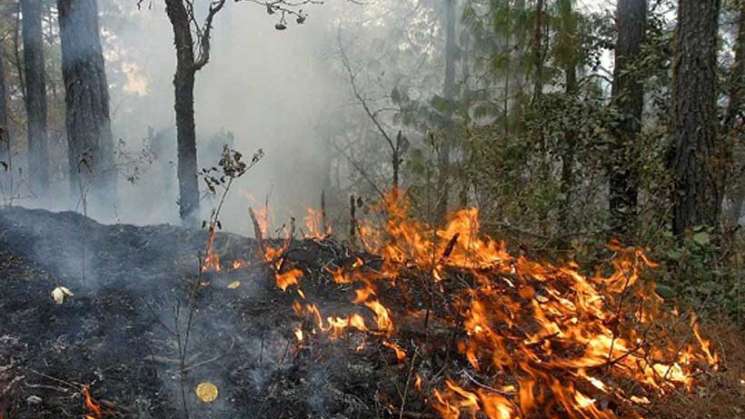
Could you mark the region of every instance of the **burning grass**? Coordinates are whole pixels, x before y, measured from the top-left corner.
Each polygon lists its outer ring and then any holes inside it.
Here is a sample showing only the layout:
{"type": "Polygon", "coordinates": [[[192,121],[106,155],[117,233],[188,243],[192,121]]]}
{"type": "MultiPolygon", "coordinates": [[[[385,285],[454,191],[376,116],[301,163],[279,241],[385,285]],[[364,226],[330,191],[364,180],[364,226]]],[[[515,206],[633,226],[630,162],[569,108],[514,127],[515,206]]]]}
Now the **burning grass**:
{"type": "MultiPolygon", "coordinates": [[[[504,244],[479,234],[478,210],[468,209],[453,214],[445,227],[438,230],[408,217],[406,204],[392,195],[377,208],[384,216],[380,224],[362,224],[359,235],[366,251],[354,256],[352,263],[327,269],[337,286],[351,287],[355,295],[352,302],[367,309],[345,315],[323,314],[303,293],[302,271],[285,258],[291,241],[287,240],[282,247],[261,246],[280,290],[296,294],[293,310],[300,317],[311,319],[294,332],[299,345],[310,345],[312,337],[322,334],[340,340],[350,333],[363,333],[373,342],[393,352],[399,363],[410,364],[400,401],[389,401],[389,413],[404,416],[409,389],[412,385],[441,417],[483,416],[493,418],[538,417],[569,417],[588,418],[641,417],[650,404],[672,394],[693,391],[700,376],[718,369],[720,360],[710,341],[702,335],[696,315],[665,306],[653,283],[643,279],[643,272],[656,266],[641,249],[626,248],[616,242],[609,245],[615,256],[609,267],[587,276],[576,265],[556,266],[509,255],[504,244]],[[438,370],[420,371],[423,363],[439,356],[446,359],[438,370]]],[[[318,223],[309,217],[309,230],[318,232],[318,223]]]]}

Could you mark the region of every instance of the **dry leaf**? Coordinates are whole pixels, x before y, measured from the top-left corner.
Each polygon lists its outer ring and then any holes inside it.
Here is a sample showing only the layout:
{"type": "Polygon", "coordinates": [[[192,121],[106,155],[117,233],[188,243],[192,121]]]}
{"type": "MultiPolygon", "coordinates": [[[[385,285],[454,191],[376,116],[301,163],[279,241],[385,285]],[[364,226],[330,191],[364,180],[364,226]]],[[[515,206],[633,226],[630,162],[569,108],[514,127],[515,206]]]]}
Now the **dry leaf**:
{"type": "Polygon", "coordinates": [[[56,304],[62,304],[66,297],[71,297],[75,295],[67,288],[62,286],[57,286],[51,293],[51,295],[56,304]]]}
{"type": "Polygon", "coordinates": [[[240,287],[241,284],[240,281],[233,281],[226,287],[230,289],[235,289],[239,287],[240,287]]]}
{"type": "Polygon", "coordinates": [[[213,402],[217,399],[218,395],[218,388],[213,384],[209,382],[202,382],[196,387],[195,391],[197,396],[201,401],[205,403],[209,403],[213,402]]]}

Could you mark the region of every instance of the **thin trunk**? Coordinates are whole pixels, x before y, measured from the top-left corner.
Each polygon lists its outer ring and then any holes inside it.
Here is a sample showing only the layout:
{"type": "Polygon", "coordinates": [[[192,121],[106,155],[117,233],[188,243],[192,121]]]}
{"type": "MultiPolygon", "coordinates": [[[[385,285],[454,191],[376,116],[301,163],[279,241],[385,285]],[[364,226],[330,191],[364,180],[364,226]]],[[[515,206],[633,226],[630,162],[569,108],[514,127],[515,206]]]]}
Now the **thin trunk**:
{"type": "MultiPolygon", "coordinates": [[[[743,97],[745,93],[745,0],[740,3],[740,8],[738,16],[738,30],[735,45],[735,60],[731,70],[730,79],[730,87],[728,104],[723,125],[724,135],[728,136],[728,141],[731,147],[736,146],[735,141],[743,141],[738,136],[737,122],[738,116],[742,114],[743,101],[743,97]]],[[[731,179],[733,183],[730,193],[730,209],[727,219],[729,225],[734,226],[738,224],[742,211],[745,198],[745,182],[737,176],[731,179]]],[[[730,165],[732,161],[730,158],[730,165]]]]}
{"type": "Polygon", "coordinates": [[[11,143],[9,119],[8,94],[6,87],[6,78],[4,54],[4,43],[0,39],[0,177],[4,177],[6,173],[10,173],[12,169],[11,166],[11,143]]]}
{"type": "MultiPolygon", "coordinates": [[[[565,92],[568,97],[575,101],[578,89],[577,74],[578,59],[577,30],[577,21],[573,9],[572,0],[561,0],[559,4],[561,19],[559,39],[565,48],[560,59],[564,67],[565,81],[565,92]]],[[[559,218],[560,230],[565,234],[571,231],[570,221],[571,217],[572,195],[575,179],[574,172],[577,132],[572,129],[567,129],[564,135],[564,140],[561,167],[561,190],[563,197],[559,209],[559,218]]]]}
{"type": "Polygon", "coordinates": [[[166,11],[172,24],[177,55],[177,66],[174,78],[176,123],[177,131],[178,157],[179,209],[182,220],[191,223],[199,208],[199,193],[197,171],[196,139],[194,109],[195,57],[193,48],[194,44],[190,27],[190,19],[182,0],[166,0],[166,11]]]}
{"type": "Polygon", "coordinates": [[[701,225],[717,228],[722,204],[724,168],[723,142],[718,142],[717,91],[716,70],[718,19],[720,8],[720,0],[680,0],[678,6],[678,22],[676,32],[676,48],[673,61],[672,105],[673,111],[673,138],[674,152],[670,163],[675,182],[673,198],[673,233],[680,236],[689,228],[701,225]]]}
{"type": "Polygon", "coordinates": [[[543,88],[543,61],[544,57],[543,50],[544,48],[543,43],[544,33],[543,35],[544,23],[544,12],[545,4],[544,0],[538,0],[536,6],[536,13],[533,37],[533,54],[534,76],[534,82],[533,101],[535,104],[542,94],[543,88]]]}
{"type": "Polygon", "coordinates": [[[19,0],[17,9],[14,30],[14,54],[16,70],[17,71],[21,94],[25,104],[26,96],[26,89],[25,78],[23,70],[23,63],[21,57],[21,43],[20,39],[22,22],[21,24],[21,5],[19,0]]]}
{"type": "Polygon", "coordinates": [[[34,194],[43,199],[47,196],[49,185],[49,164],[47,148],[47,108],[44,57],[41,18],[41,0],[21,0],[21,13],[22,11],[24,69],[26,84],[26,100],[28,143],[28,167],[29,183],[34,194]]]}
{"type": "Polygon", "coordinates": [[[197,157],[194,106],[194,88],[196,72],[208,63],[210,55],[210,36],[213,18],[223,7],[226,0],[217,0],[210,3],[208,13],[196,39],[192,37],[191,25],[194,20],[193,11],[187,9],[182,0],[165,0],[167,14],[173,29],[175,46],[177,55],[177,66],[174,78],[175,110],[176,118],[178,158],[179,204],[180,217],[186,224],[194,224],[199,208],[199,191],[197,173],[197,157]],[[195,58],[195,48],[200,54],[195,58]]]}
{"type": "Polygon", "coordinates": [[[455,0],[445,0],[446,4],[446,13],[445,17],[446,31],[445,62],[446,61],[445,77],[443,89],[443,95],[448,107],[446,118],[445,137],[438,158],[439,162],[439,177],[438,182],[439,190],[437,199],[436,216],[438,221],[443,222],[446,216],[448,208],[450,191],[450,156],[454,141],[455,130],[454,128],[452,104],[455,94],[455,68],[456,62],[455,19],[455,0]]]}
{"type": "Polygon", "coordinates": [[[633,70],[634,66],[638,61],[645,35],[647,8],[647,0],[619,0],[616,13],[618,37],[615,49],[615,64],[612,91],[612,103],[620,118],[617,127],[614,131],[614,139],[610,146],[609,185],[609,207],[612,231],[617,235],[624,236],[633,231],[636,219],[638,195],[638,171],[636,167],[638,151],[636,141],[641,129],[641,123],[644,101],[643,82],[633,70]]]}
{"type": "Polygon", "coordinates": [[[735,59],[731,71],[729,85],[730,85],[728,106],[726,112],[723,126],[725,133],[729,134],[735,127],[737,118],[742,111],[743,101],[745,94],[745,1],[741,1],[738,16],[738,30],[734,48],[735,50],[735,59]]]}
{"type": "Polygon", "coordinates": [[[66,124],[68,145],[69,171],[73,197],[90,202],[94,211],[100,211],[102,216],[110,216],[116,205],[116,169],[114,163],[114,143],[111,129],[108,86],[101,44],[96,0],[57,0],[62,57],[62,71],[65,88],[66,124]],[[90,191],[91,197],[86,198],[90,191]]]}

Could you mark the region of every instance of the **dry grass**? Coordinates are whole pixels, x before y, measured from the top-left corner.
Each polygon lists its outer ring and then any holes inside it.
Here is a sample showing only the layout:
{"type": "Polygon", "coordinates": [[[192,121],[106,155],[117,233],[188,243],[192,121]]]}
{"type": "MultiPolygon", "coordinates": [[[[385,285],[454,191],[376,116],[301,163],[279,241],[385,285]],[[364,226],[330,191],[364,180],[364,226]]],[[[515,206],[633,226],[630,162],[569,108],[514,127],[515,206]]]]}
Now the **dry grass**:
{"type": "Polygon", "coordinates": [[[721,359],[721,365],[718,372],[700,376],[696,389],[691,394],[681,391],[672,393],[666,397],[656,401],[645,416],[652,418],[687,418],[745,418],[745,331],[725,318],[719,318],[702,323],[702,329],[707,337],[711,339],[721,359]]]}

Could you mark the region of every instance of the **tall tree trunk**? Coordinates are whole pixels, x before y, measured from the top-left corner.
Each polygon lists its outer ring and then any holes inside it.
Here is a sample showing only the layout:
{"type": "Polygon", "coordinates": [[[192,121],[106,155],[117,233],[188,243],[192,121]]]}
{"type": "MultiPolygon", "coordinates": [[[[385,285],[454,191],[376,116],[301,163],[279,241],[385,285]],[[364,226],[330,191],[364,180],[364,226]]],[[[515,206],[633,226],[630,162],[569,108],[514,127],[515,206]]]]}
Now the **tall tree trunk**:
{"type": "Polygon", "coordinates": [[[111,215],[111,210],[115,209],[117,172],[114,163],[114,145],[110,120],[108,87],[100,38],[97,4],[95,0],[57,0],[60,30],[62,57],[62,70],[65,87],[66,123],[71,186],[74,196],[79,193],[103,215],[111,215]],[[89,190],[92,199],[86,198],[89,190]]]}
{"type": "Polygon", "coordinates": [[[49,164],[47,148],[47,110],[46,87],[44,57],[41,18],[41,0],[21,0],[22,24],[24,67],[26,87],[26,100],[28,143],[28,169],[29,183],[34,194],[43,199],[47,197],[49,185],[49,164]]]}
{"type": "Polygon", "coordinates": [[[195,57],[193,48],[194,44],[190,27],[190,22],[188,14],[181,0],[166,0],[166,12],[172,24],[177,55],[177,66],[174,78],[176,123],[177,131],[178,157],[179,209],[182,220],[190,222],[192,217],[197,213],[199,206],[199,193],[197,173],[197,158],[194,107],[195,57]]]}
{"type": "Polygon", "coordinates": [[[0,39],[0,177],[4,177],[6,172],[11,172],[11,142],[9,120],[8,96],[6,86],[6,79],[4,43],[0,39]]]}
{"type": "MultiPolygon", "coordinates": [[[[562,21],[561,28],[561,39],[567,48],[562,57],[565,77],[565,94],[575,101],[578,89],[577,74],[578,57],[577,22],[572,5],[572,0],[560,0],[559,6],[562,21]]],[[[561,191],[563,195],[559,210],[559,218],[560,230],[565,234],[571,232],[570,219],[572,202],[572,192],[575,180],[574,171],[577,136],[577,132],[572,129],[567,129],[564,135],[564,143],[561,166],[561,191]]]]}
{"type": "Polygon", "coordinates": [[[535,25],[534,28],[532,50],[534,70],[534,79],[533,102],[535,103],[541,97],[543,90],[543,74],[544,48],[543,41],[544,35],[543,31],[545,22],[544,23],[545,1],[543,0],[537,0],[536,7],[535,25]]]}
{"type": "MultiPolygon", "coordinates": [[[[735,60],[731,69],[729,99],[724,121],[723,128],[726,136],[730,138],[731,147],[738,146],[742,154],[744,145],[743,140],[738,135],[737,120],[743,109],[743,97],[745,93],[745,1],[741,1],[739,5],[738,22],[738,30],[735,42],[735,60]],[[736,144],[737,140],[741,144],[736,144]]],[[[736,226],[740,219],[745,201],[745,182],[740,177],[736,176],[731,179],[732,185],[729,193],[730,206],[727,218],[729,226],[736,226]]],[[[737,167],[743,168],[742,164],[737,167]]]]}
{"type": "Polygon", "coordinates": [[[717,139],[718,130],[716,65],[718,21],[720,0],[680,0],[678,6],[678,20],[676,32],[676,46],[673,62],[673,138],[674,152],[670,163],[675,182],[673,198],[673,233],[679,236],[692,226],[703,225],[717,228],[720,214],[723,193],[724,161],[723,156],[724,142],[717,139]]]}
{"type": "Polygon", "coordinates": [[[613,133],[614,138],[610,145],[609,186],[609,207],[611,227],[614,234],[625,236],[634,230],[637,208],[639,175],[636,167],[638,151],[636,141],[641,129],[641,124],[644,101],[644,92],[643,83],[633,69],[638,60],[645,34],[647,14],[647,0],[618,0],[616,14],[618,37],[615,48],[615,63],[612,90],[612,103],[621,119],[613,133]]]}
{"type": "Polygon", "coordinates": [[[452,106],[455,95],[455,76],[456,56],[457,52],[456,48],[455,31],[456,20],[455,13],[455,0],[445,0],[446,4],[446,13],[445,17],[446,31],[446,40],[445,53],[446,69],[443,90],[443,95],[448,107],[446,118],[445,137],[438,156],[439,164],[439,177],[438,182],[439,190],[437,199],[436,216],[438,221],[443,222],[446,216],[448,208],[450,191],[450,177],[451,167],[450,156],[454,141],[455,131],[452,106]]]}

